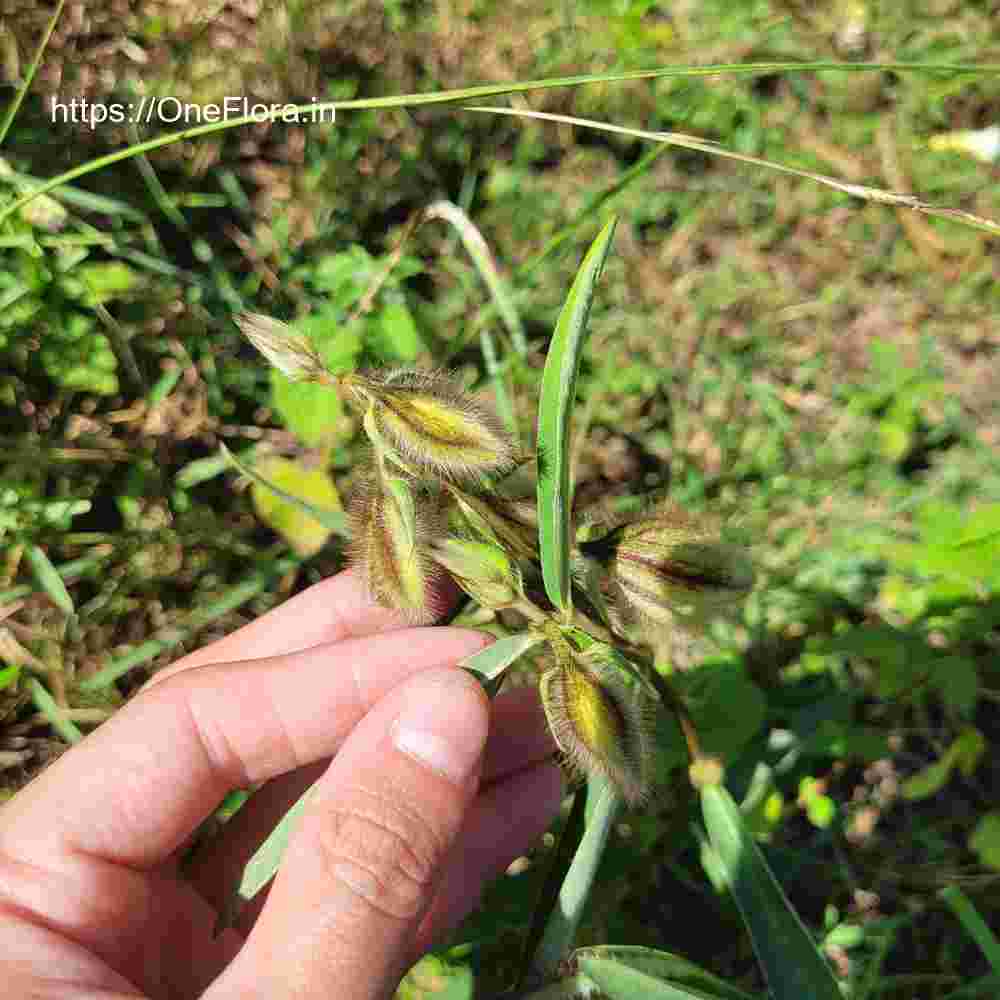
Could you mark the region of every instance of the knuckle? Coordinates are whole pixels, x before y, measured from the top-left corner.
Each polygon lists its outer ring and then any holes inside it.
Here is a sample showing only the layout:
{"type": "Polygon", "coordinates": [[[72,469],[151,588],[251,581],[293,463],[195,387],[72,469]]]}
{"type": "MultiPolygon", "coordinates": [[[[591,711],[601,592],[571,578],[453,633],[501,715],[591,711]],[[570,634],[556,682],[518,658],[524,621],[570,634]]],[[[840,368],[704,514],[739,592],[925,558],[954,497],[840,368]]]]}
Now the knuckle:
{"type": "Polygon", "coordinates": [[[444,844],[431,823],[411,807],[368,790],[361,790],[349,803],[335,807],[323,817],[319,835],[319,849],[326,877],[361,906],[394,920],[408,922],[420,913],[432,889],[435,872],[444,853],[444,844]]]}

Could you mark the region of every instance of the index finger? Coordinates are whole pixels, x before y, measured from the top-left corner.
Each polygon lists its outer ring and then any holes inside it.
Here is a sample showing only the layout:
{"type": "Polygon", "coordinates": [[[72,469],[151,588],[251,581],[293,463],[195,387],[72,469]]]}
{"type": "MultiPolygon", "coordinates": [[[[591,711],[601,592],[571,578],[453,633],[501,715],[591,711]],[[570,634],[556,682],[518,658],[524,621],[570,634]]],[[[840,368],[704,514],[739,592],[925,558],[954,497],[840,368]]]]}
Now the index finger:
{"type": "MultiPolygon", "coordinates": [[[[261,617],[230,634],[183,657],[175,663],[157,672],[148,684],[159,683],[177,672],[210,663],[229,662],[283,655],[320,645],[405,627],[408,623],[399,612],[380,606],[371,599],[361,575],[356,570],[347,570],[310,587],[261,617]]],[[[430,596],[430,605],[443,611],[454,604],[458,591],[451,578],[443,577],[430,596]]]]}

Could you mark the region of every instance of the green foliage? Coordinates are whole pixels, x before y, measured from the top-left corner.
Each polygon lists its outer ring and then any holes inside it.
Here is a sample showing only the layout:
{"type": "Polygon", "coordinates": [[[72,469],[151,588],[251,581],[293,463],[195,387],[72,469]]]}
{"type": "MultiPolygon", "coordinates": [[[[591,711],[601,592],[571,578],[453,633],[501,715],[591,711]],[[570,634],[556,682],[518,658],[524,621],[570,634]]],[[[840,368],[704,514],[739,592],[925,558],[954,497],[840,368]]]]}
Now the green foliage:
{"type": "Polygon", "coordinates": [[[541,563],[548,596],[556,608],[569,614],[573,608],[570,590],[570,511],[572,496],[570,477],[569,434],[570,415],[576,398],[576,382],[592,299],[613,238],[616,222],[613,217],[603,228],[587,253],[560,313],[547,357],[540,391],[538,427],[538,497],[541,563]]]}
{"type": "MultiPolygon", "coordinates": [[[[987,124],[1000,96],[994,73],[830,73],[803,68],[804,60],[888,51],[915,62],[977,63],[995,27],[982,5],[868,4],[851,27],[857,49],[845,49],[846,6],[710,2],[675,6],[601,1],[575,5],[474,4],[460,74],[450,58],[452,16],[398,6],[354,9],[350,32],[312,33],[297,6],[280,52],[251,53],[257,80],[276,87],[269,59],[318,73],[320,95],[389,105],[343,112],[331,128],[240,130],[146,153],[160,189],[124,159],[23,204],[0,221],[0,600],[23,649],[38,658],[59,649],[68,671],[99,660],[89,688],[70,685],[70,705],[137,684],[176,653],[269,608],[288,592],[276,580],[314,581],[342,566],[346,520],[302,502],[301,474],[353,495],[366,441],[339,388],[288,383],[241,347],[232,316],[251,309],[291,318],[335,375],[396,366],[453,368],[462,390],[488,388],[507,427],[528,439],[540,394],[541,356],[586,246],[610,212],[621,220],[575,369],[571,433],[557,463],[569,495],[553,534],[590,503],[659,488],[694,511],[736,520],[754,552],[759,584],[741,613],[714,623],[706,637],[655,651],[673,670],[656,681],[623,653],[617,665],[629,690],[668,683],[708,753],[720,756],[750,829],[852,998],[909,1000],[994,994],[966,924],[940,912],[932,888],[960,878],[986,923],[995,922],[1000,823],[988,797],[996,782],[997,630],[1000,626],[1000,417],[995,394],[995,284],[989,243],[944,219],[916,225],[908,214],[690,149],[640,148],[632,137],[461,113],[455,105],[410,112],[377,95],[426,94],[503,73],[521,81],[605,68],[610,72],[710,60],[743,63],[781,53],[796,71],[617,81],[536,91],[531,106],[718,140],[729,150],[998,217],[1000,196],[980,163],[926,142],[936,133],[987,124]],[[448,197],[487,248],[468,263],[469,228],[391,228],[448,197]],[[228,441],[253,484],[241,492],[216,446],[228,441]],[[276,461],[295,463],[291,479],[259,473],[276,461]]],[[[651,967],[600,954],[690,993],[737,997],[760,987],[739,921],[705,888],[680,717],[659,711],[651,802],[615,817],[576,932],[577,942],[641,942],[660,954],[651,967]],[[689,955],[725,979],[685,978],[663,947],[689,955]],[[688,931],[698,907],[713,929],[710,945],[688,931]]],[[[412,996],[508,986],[554,852],[540,847],[525,870],[499,879],[459,934],[482,947],[425,960],[403,984],[412,996]]],[[[36,185],[127,139],[57,130],[32,92],[7,135],[2,211],[36,185]]],[[[0,674],[0,724],[28,733],[32,763],[0,770],[3,798],[47,761],[53,739],[74,740],[89,724],[72,724],[5,646],[0,674]]],[[[508,635],[515,612],[465,611],[500,637],[468,665],[494,692],[506,677],[526,678],[552,663],[552,642],[535,628],[508,635]]],[[[168,41],[160,86],[220,87],[221,77],[187,80],[185,45],[161,19],[130,42],[168,41]]],[[[556,593],[607,627],[571,553],[556,593]]],[[[517,503],[534,490],[529,462],[510,478],[517,503]]],[[[527,570],[535,525],[511,527],[527,570]]],[[[526,595],[543,603],[548,579],[524,573],[526,595]]],[[[584,631],[565,630],[571,658],[587,655],[584,631]]]]}

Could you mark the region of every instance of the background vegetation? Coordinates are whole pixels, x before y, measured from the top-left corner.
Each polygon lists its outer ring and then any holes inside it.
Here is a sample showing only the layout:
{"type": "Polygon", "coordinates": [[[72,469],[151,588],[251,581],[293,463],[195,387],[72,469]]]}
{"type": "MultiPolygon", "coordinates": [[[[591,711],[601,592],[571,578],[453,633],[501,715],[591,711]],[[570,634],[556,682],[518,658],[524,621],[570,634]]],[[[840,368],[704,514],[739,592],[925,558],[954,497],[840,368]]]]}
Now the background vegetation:
{"type": "MultiPolygon", "coordinates": [[[[959,886],[987,923],[1000,921],[1000,725],[1000,409],[995,241],[985,234],[718,158],[556,124],[431,108],[340,114],[335,125],[251,125],[123,162],[32,202],[0,227],[0,785],[8,796],[172,658],[245,622],[343,565],[342,542],[251,490],[218,453],[221,441],[287,488],[329,505],[350,492],[363,437],[332,391],[291,385],[264,365],[231,321],[244,308],[298,321],[336,366],[395,363],[451,366],[485,390],[506,367],[522,432],[530,436],[544,351],[558,310],[586,247],[611,209],[621,219],[591,316],[576,426],[577,504],[665,487],[682,504],[733,518],[752,545],[760,580],[741,617],[701,644],[677,640],[669,662],[782,882],[854,998],[995,996],[1000,965],[938,891],[959,886]],[[510,284],[528,344],[527,363],[513,365],[505,331],[453,229],[428,222],[396,252],[407,219],[439,198],[460,204],[480,228],[510,284]],[[497,335],[498,361],[482,355],[481,330],[497,335]]],[[[0,198],[137,138],[128,128],[52,125],[45,101],[54,94],[109,101],[149,94],[210,103],[233,94],[271,102],[373,96],[683,63],[815,59],[1000,63],[1000,12],[992,2],[835,3],[611,0],[580,2],[221,2],[210,20],[199,3],[120,0],[102,6],[67,3],[33,86],[0,151],[0,198]]],[[[664,79],[547,90],[511,98],[511,104],[717,140],[730,149],[1000,218],[997,168],[931,137],[991,125],[1000,94],[997,75],[872,73],[664,79]]],[[[583,941],[645,944],[678,952],[753,991],[763,986],[733,904],[715,891],[676,743],[666,740],[652,807],[626,815],[607,854],[583,941]]],[[[528,864],[495,887],[459,939],[483,938],[476,960],[493,970],[529,914],[544,865],[528,864]]],[[[24,75],[52,9],[28,0],[0,0],[3,73],[12,84],[24,75]]]]}

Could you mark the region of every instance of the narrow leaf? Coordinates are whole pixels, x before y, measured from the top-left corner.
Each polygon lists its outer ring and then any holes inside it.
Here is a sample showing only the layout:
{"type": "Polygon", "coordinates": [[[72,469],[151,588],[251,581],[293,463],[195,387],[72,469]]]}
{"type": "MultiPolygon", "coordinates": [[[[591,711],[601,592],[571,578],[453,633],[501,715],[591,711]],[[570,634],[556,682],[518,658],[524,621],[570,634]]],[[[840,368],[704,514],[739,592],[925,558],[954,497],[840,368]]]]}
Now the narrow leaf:
{"type": "Polygon", "coordinates": [[[54,29],[61,16],[66,0],[59,0],[53,12],[37,47],[32,61],[23,77],[20,85],[14,97],[8,107],[0,127],[0,145],[4,141],[25,96],[30,87],[54,29]]]}
{"type": "Polygon", "coordinates": [[[591,776],[588,781],[587,794],[588,805],[592,805],[584,832],[560,889],[556,905],[549,916],[542,938],[532,959],[531,968],[534,973],[546,978],[552,976],[569,953],[588,900],[606,844],[622,801],[614,787],[601,776],[591,776]]]}
{"type": "Polygon", "coordinates": [[[994,973],[1000,974],[1000,941],[984,920],[972,901],[958,886],[949,886],[939,892],[939,896],[951,909],[969,936],[977,945],[989,963],[994,973]]]}
{"type": "Polygon", "coordinates": [[[841,1000],[841,994],[834,977],[805,926],[789,902],[754,840],[746,828],[738,807],[724,787],[717,785],[706,785],[701,791],[703,815],[711,843],[722,864],[727,885],[734,896],[750,935],[756,954],[766,976],[773,1000],[841,1000]]]}
{"type": "Polygon", "coordinates": [[[568,616],[572,610],[570,580],[570,516],[572,497],[570,478],[569,421],[575,398],[576,382],[594,290],[610,248],[617,220],[612,216],[593,242],[578,272],[560,313],[549,349],[542,380],[538,420],[538,497],[540,550],[545,588],[550,601],[568,616]]]}
{"type": "Polygon", "coordinates": [[[595,982],[610,1000],[632,1000],[638,996],[646,1000],[712,1000],[723,995],[709,993],[684,986],[667,982],[612,959],[585,954],[578,960],[579,968],[587,977],[595,982]]]}
{"type": "Polygon", "coordinates": [[[83,739],[83,734],[37,678],[31,678],[28,683],[28,689],[35,705],[55,732],[69,744],[74,744],[83,739]]]}
{"type": "Polygon", "coordinates": [[[462,661],[460,665],[475,675],[480,681],[485,683],[494,679],[528,650],[543,641],[543,636],[528,632],[518,634],[501,638],[488,647],[462,661]]]}
{"type": "Polygon", "coordinates": [[[524,357],[527,352],[527,342],[521,319],[507,285],[501,277],[487,243],[479,230],[463,210],[450,201],[436,201],[425,209],[424,216],[428,220],[439,219],[447,222],[454,227],[481,276],[510,335],[512,345],[519,356],[524,357]]]}
{"type": "Polygon", "coordinates": [[[29,545],[25,551],[25,555],[36,581],[58,608],[68,615],[73,615],[75,611],[72,599],[59,572],[42,549],[36,545],[29,545]]]}
{"type": "Polygon", "coordinates": [[[215,937],[234,923],[244,905],[255,897],[267,884],[276,873],[283,858],[298,819],[308,803],[314,786],[310,786],[281,819],[250,859],[244,869],[240,884],[234,894],[220,912],[214,930],[215,937]]]}
{"type": "Polygon", "coordinates": [[[950,219],[984,232],[1000,236],[1000,222],[959,209],[931,204],[912,194],[895,192],[848,182],[824,175],[730,150],[718,143],[695,136],[680,133],[654,132],[571,116],[520,109],[483,106],[465,108],[469,110],[554,121],[664,143],[758,166],[789,175],[811,180],[864,200],[907,209],[931,216],[950,219]]]}
{"type": "Polygon", "coordinates": [[[752,995],[732,985],[680,956],[667,952],[641,946],[600,945],[578,949],[574,954],[574,958],[581,969],[589,974],[589,967],[584,965],[584,960],[612,961],[624,965],[655,979],[696,990],[696,995],[707,995],[725,1000],[755,1000],[752,995]]]}

